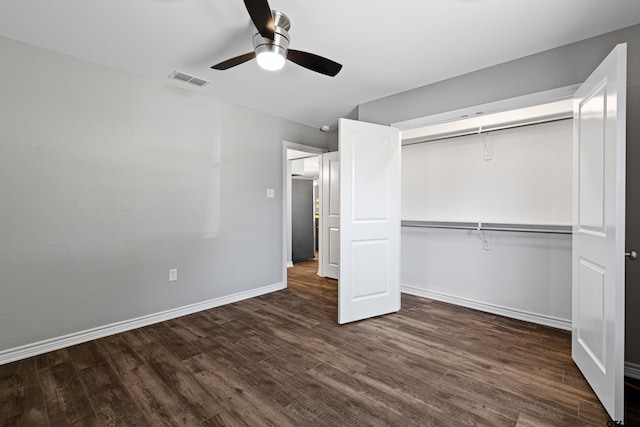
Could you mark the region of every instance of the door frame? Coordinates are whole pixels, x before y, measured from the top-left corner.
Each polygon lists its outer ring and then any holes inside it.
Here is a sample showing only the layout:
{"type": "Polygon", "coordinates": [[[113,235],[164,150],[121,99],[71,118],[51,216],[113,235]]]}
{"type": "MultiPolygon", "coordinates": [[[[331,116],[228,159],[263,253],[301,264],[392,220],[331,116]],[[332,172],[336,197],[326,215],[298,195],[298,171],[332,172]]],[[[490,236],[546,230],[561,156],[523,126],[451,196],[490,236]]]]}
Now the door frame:
{"type": "Polygon", "coordinates": [[[313,146],[288,141],[284,140],[282,147],[282,187],[283,191],[282,198],[282,239],[282,265],[283,283],[285,288],[288,286],[287,281],[287,268],[291,266],[288,265],[288,256],[291,251],[291,224],[290,220],[291,202],[291,172],[288,166],[288,161],[287,154],[289,149],[308,153],[312,156],[319,155],[328,152],[328,149],[320,148],[313,146]]]}

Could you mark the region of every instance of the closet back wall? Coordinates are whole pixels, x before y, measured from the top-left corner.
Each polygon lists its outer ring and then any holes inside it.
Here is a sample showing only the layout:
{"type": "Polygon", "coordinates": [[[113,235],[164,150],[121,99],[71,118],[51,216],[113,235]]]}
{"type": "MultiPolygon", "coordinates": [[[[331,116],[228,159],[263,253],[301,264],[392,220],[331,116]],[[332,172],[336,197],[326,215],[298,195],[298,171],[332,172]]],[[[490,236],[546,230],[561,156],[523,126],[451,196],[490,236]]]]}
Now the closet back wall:
{"type": "Polygon", "coordinates": [[[402,197],[402,220],[451,221],[571,225],[572,199],[572,120],[558,121],[509,129],[483,134],[459,137],[403,146],[402,197]],[[491,158],[485,159],[485,142],[491,158]]]}
{"type": "Polygon", "coordinates": [[[486,250],[478,231],[402,227],[402,265],[401,276],[403,292],[444,301],[493,313],[569,330],[571,326],[571,235],[490,231],[485,233],[490,250],[486,250]]]}

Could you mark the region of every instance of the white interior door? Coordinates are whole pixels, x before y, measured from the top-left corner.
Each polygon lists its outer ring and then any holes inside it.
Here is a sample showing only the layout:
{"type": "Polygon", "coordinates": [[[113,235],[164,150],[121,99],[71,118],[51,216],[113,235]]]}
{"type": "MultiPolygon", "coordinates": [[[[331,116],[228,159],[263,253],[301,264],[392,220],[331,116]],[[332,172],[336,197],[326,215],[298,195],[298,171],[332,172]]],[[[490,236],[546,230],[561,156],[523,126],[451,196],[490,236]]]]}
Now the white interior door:
{"type": "Polygon", "coordinates": [[[574,104],[574,190],[572,277],[572,357],[614,421],[624,421],[624,339],[625,303],[625,173],[626,131],[626,44],[617,46],[580,88],[576,93],[574,104]]]}
{"type": "Polygon", "coordinates": [[[340,271],[338,287],[338,320],[340,324],[398,311],[400,307],[400,179],[401,154],[400,133],[396,128],[343,119],[339,121],[340,182],[340,271]]]}
{"type": "Polygon", "coordinates": [[[322,155],[321,165],[322,163],[320,178],[322,191],[321,196],[321,208],[320,229],[321,237],[319,247],[319,259],[321,266],[319,274],[322,276],[337,279],[339,278],[340,230],[340,185],[339,152],[330,152],[322,155]]]}

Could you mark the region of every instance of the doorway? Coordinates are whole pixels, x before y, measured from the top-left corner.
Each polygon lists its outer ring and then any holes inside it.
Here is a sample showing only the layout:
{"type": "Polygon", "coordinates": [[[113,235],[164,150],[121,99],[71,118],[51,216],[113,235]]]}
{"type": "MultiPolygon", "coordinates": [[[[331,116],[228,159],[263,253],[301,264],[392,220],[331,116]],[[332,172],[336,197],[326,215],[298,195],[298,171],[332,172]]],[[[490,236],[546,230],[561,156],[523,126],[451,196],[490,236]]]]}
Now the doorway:
{"type": "MultiPolygon", "coordinates": [[[[292,208],[292,192],[294,175],[298,175],[300,178],[314,180],[318,172],[315,171],[314,163],[319,161],[319,156],[328,151],[324,149],[287,141],[283,141],[283,191],[284,195],[283,200],[283,239],[283,280],[286,287],[287,283],[287,269],[293,266],[293,236],[292,227],[293,223],[292,208]],[[296,163],[294,171],[294,161],[296,163]]],[[[314,207],[312,207],[315,212],[315,204],[320,202],[320,197],[319,192],[315,192],[313,198],[314,207]]],[[[314,220],[311,224],[315,224],[314,220]]]]}
{"type": "Polygon", "coordinates": [[[292,172],[291,201],[291,222],[292,256],[293,263],[311,260],[315,258],[318,245],[318,229],[317,225],[319,220],[319,196],[318,179],[320,158],[316,156],[290,160],[292,172]]]}

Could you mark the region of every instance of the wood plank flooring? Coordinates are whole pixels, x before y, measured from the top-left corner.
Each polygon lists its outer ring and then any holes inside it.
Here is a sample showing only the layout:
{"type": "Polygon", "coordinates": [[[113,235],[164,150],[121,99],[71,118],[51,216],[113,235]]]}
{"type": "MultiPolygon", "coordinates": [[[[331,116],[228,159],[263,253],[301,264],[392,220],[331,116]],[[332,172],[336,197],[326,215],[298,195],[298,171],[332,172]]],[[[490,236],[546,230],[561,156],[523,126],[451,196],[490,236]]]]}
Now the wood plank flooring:
{"type": "MultiPolygon", "coordinates": [[[[289,289],[82,344],[10,364],[0,366],[0,426],[318,426],[607,426],[608,417],[570,358],[570,335],[566,332],[403,294],[400,313],[341,326],[337,325],[337,282],[316,277],[317,263],[308,261],[289,269],[289,289]]],[[[640,388],[631,384],[627,395],[637,400],[640,388]]]]}

